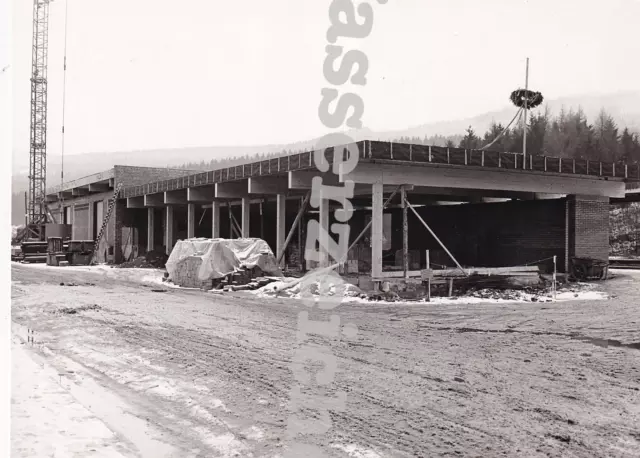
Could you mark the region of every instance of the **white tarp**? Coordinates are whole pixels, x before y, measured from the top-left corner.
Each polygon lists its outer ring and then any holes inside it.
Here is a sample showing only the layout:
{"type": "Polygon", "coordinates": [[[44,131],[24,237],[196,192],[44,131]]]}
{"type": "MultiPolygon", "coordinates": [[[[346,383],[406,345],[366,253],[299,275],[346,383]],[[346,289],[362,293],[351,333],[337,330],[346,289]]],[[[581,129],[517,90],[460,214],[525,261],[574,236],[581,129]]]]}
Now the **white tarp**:
{"type": "Polygon", "coordinates": [[[172,251],[166,263],[166,268],[170,279],[175,281],[174,274],[181,263],[196,263],[200,265],[197,271],[198,280],[204,281],[221,278],[243,267],[249,269],[257,266],[268,275],[281,276],[282,274],[276,263],[275,257],[269,246],[264,240],[257,238],[231,239],[214,239],[197,238],[178,241],[172,251]]]}

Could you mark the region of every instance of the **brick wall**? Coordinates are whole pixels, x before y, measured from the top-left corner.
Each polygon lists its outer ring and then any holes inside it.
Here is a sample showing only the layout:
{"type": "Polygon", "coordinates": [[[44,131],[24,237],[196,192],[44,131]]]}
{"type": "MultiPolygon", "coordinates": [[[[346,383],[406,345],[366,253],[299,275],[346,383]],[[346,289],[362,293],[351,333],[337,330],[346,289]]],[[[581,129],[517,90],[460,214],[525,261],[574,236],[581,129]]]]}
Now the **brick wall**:
{"type": "Polygon", "coordinates": [[[139,167],[125,166],[114,166],[115,174],[115,183],[122,183],[126,186],[135,186],[173,178],[177,178],[194,174],[198,172],[188,170],[165,168],[139,167]]]}
{"type": "MultiPolygon", "coordinates": [[[[482,267],[504,267],[530,264],[546,258],[558,257],[558,270],[564,270],[565,238],[565,199],[556,200],[522,201],[444,206],[420,207],[418,212],[458,261],[463,265],[482,267]]],[[[419,250],[421,267],[425,262],[425,250],[430,249],[432,262],[451,266],[455,265],[415,216],[409,214],[409,249],[419,250]]],[[[393,212],[393,244],[392,253],[402,248],[402,216],[399,210],[393,212]]],[[[552,271],[553,261],[548,259],[539,265],[543,270],[552,271]]],[[[394,262],[393,255],[389,261],[394,262]]]]}
{"type": "Polygon", "coordinates": [[[606,261],[609,256],[609,199],[596,196],[570,196],[569,201],[570,230],[569,247],[571,257],[590,258],[606,261]]]}

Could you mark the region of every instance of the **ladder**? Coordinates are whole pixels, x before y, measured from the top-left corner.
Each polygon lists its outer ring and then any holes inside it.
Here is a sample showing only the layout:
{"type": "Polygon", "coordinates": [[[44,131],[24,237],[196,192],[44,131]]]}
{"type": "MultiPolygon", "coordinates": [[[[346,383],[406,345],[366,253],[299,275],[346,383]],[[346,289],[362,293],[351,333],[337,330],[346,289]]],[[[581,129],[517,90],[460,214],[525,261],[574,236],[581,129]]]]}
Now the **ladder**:
{"type": "Polygon", "coordinates": [[[101,228],[94,243],[94,247],[92,252],[91,257],[90,263],[93,263],[93,258],[99,247],[101,241],[103,237],[106,230],[107,225],[109,221],[117,200],[119,194],[123,185],[120,182],[117,186],[111,199],[106,213],[103,220],[101,228]]]}

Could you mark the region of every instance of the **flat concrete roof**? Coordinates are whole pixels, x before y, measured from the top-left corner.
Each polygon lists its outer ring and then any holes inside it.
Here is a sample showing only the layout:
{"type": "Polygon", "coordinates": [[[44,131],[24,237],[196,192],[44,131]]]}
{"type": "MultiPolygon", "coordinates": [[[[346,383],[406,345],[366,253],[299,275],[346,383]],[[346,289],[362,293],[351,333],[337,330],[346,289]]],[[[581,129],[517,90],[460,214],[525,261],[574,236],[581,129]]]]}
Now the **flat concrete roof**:
{"type": "MultiPolygon", "coordinates": [[[[455,187],[464,189],[464,180],[469,179],[469,188],[476,187],[478,180],[471,177],[483,175],[488,178],[511,182],[511,187],[516,189],[524,177],[529,183],[528,189],[538,188],[535,192],[546,192],[543,177],[554,182],[578,183],[579,186],[566,186],[571,193],[572,188],[588,190],[589,183],[640,181],[640,168],[639,164],[610,163],[573,159],[536,156],[527,156],[525,164],[521,153],[512,153],[474,150],[367,140],[357,142],[360,153],[359,167],[372,166],[380,170],[394,170],[394,182],[402,179],[401,172],[408,171],[436,177],[449,175],[458,182],[455,187]]],[[[196,187],[211,186],[221,187],[223,183],[252,179],[289,176],[292,172],[317,171],[313,161],[313,152],[305,152],[195,174],[179,178],[164,180],[137,186],[126,187],[121,194],[121,198],[130,198],[196,187]]],[[[615,183],[601,183],[601,195],[620,194],[619,190],[605,192],[604,187],[610,188],[615,183]]],[[[357,183],[369,183],[368,179],[361,181],[362,174],[352,179],[357,183]]],[[[438,184],[413,184],[425,186],[444,186],[441,179],[438,184]]],[[[332,150],[328,150],[326,156],[330,162],[332,150]]],[[[215,192],[216,197],[221,197],[225,194],[215,192]]],[[[495,189],[502,189],[497,182],[495,189]]]]}
{"type": "Polygon", "coordinates": [[[63,184],[51,187],[46,190],[46,198],[51,202],[55,201],[60,193],[75,195],[81,195],[87,192],[105,192],[109,190],[113,190],[115,185],[116,170],[126,171],[128,169],[142,169],[152,171],[176,171],[186,175],[193,174],[197,171],[166,167],[125,166],[118,165],[114,165],[114,167],[108,170],[63,183],[63,184]]]}
{"type": "Polygon", "coordinates": [[[57,186],[46,188],[46,195],[52,195],[64,191],[70,191],[75,188],[84,187],[93,184],[108,183],[110,179],[114,178],[115,174],[115,168],[112,169],[80,178],[76,180],[69,181],[57,186]]]}

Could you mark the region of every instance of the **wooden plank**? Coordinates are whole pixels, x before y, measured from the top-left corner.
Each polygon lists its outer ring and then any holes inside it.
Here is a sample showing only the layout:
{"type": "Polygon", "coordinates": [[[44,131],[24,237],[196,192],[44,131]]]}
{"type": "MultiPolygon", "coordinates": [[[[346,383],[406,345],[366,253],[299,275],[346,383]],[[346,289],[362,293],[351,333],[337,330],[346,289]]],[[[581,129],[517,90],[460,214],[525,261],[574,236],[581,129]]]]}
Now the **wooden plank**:
{"type": "MultiPolygon", "coordinates": [[[[488,276],[492,275],[499,276],[534,276],[539,275],[539,266],[520,266],[518,267],[490,268],[468,268],[464,271],[469,275],[484,275],[488,276]]],[[[440,269],[432,271],[434,277],[459,277],[463,276],[462,272],[458,269],[440,269]]],[[[426,279],[425,275],[428,275],[429,270],[422,270],[422,276],[426,279]]]]}
{"type": "MultiPolygon", "coordinates": [[[[405,278],[405,271],[383,271],[376,275],[375,278],[381,279],[400,278],[405,278]]],[[[412,271],[407,271],[407,278],[412,277],[422,277],[424,271],[418,270],[414,270],[412,271]]]]}

